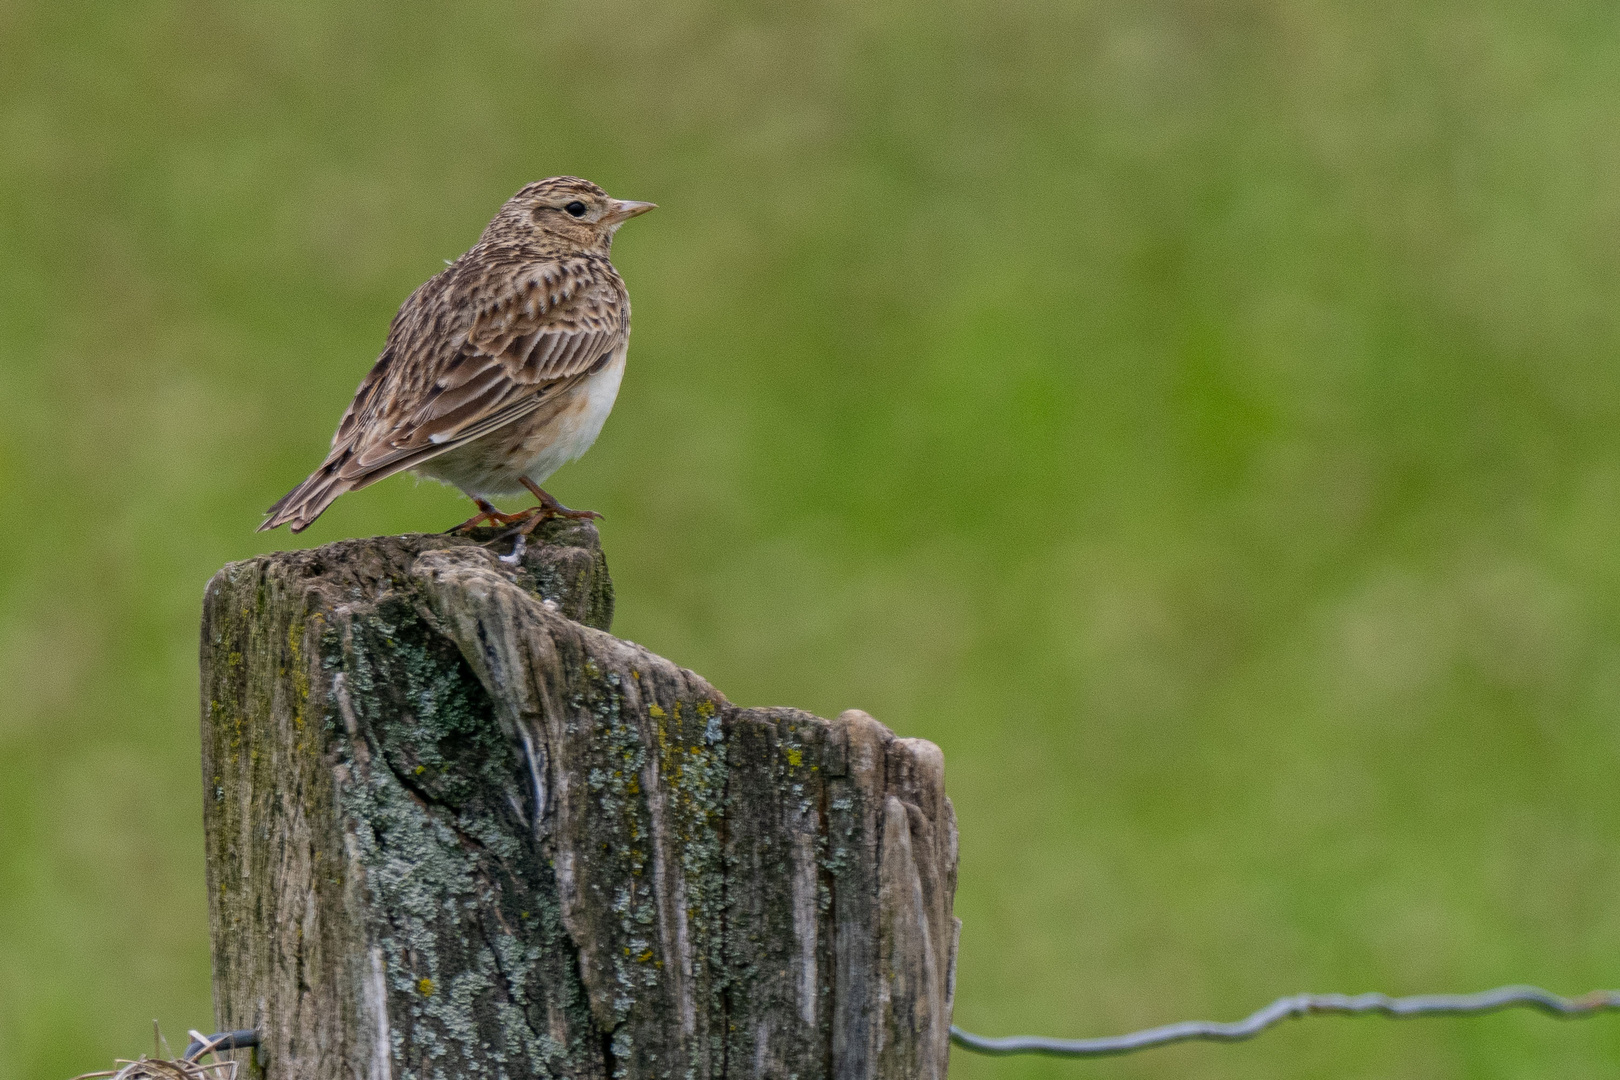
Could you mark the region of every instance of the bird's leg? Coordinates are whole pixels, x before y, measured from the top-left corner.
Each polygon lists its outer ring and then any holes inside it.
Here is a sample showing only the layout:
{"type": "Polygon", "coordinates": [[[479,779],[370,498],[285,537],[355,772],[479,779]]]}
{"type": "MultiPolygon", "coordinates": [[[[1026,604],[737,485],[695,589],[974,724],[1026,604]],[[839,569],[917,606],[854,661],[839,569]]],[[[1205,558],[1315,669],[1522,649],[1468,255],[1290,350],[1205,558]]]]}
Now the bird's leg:
{"type": "Polygon", "coordinates": [[[516,514],[504,514],[485,499],[473,496],[480,513],[450,530],[449,533],[454,534],[470,531],[479,525],[488,522],[501,527],[536,516],[536,510],[531,510],[516,514]]]}
{"type": "Polygon", "coordinates": [[[531,532],[541,521],[555,517],[586,520],[601,519],[602,515],[594,511],[584,510],[575,510],[565,507],[552,496],[527,477],[521,477],[520,481],[540,502],[535,518],[524,525],[525,532],[531,532]]]}

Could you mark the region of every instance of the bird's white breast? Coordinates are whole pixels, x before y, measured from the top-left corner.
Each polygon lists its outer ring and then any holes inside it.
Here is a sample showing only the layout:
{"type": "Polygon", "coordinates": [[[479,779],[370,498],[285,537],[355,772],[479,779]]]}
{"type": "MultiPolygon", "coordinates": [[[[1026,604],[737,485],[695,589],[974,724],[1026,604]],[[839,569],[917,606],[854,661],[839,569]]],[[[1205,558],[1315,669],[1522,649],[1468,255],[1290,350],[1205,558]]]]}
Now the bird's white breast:
{"type": "Polygon", "coordinates": [[[616,400],[626,366],[627,349],[622,345],[600,369],[583,380],[572,392],[568,401],[555,416],[554,436],[524,472],[535,484],[540,484],[563,465],[581,457],[596,441],[616,400]]]}
{"type": "Polygon", "coordinates": [[[564,465],[582,456],[596,440],[615,402],[626,366],[626,346],[622,346],[607,358],[602,367],[535,411],[474,441],[427,460],[415,469],[418,473],[453,485],[470,495],[486,497],[523,493],[521,478],[526,477],[538,486],[564,465]]]}

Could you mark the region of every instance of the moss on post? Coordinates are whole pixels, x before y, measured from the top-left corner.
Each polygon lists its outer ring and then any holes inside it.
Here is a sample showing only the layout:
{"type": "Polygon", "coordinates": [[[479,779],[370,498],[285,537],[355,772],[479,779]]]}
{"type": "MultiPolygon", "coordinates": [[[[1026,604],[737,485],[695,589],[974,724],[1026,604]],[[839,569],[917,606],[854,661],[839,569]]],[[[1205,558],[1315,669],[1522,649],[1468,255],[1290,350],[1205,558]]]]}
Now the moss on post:
{"type": "Polygon", "coordinates": [[[608,633],[613,593],[594,527],[553,522],[514,560],[468,539],[418,535],[352,541],[230,565],[208,585],[202,636],[203,768],[217,1019],[222,1027],[259,1027],[266,1076],[278,1078],[629,1077],[943,1077],[955,960],[955,829],[937,747],[895,736],[860,712],[827,721],[793,709],[739,709],[697,675],[608,633]]]}

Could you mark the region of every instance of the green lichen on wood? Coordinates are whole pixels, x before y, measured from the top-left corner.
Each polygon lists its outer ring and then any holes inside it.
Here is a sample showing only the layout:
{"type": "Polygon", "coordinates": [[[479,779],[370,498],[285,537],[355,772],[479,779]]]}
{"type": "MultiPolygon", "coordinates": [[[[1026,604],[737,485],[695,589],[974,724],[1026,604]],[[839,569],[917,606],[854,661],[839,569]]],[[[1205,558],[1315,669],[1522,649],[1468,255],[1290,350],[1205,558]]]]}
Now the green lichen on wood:
{"type": "Polygon", "coordinates": [[[389,998],[391,1049],[399,1076],[426,1078],[460,1074],[473,1062],[510,1076],[581,1075],[601,1056],[560,916],[549,853],[535,841],[525,764],[494,721],[492,705],[455,647],[425,624],[408,592],[391,593],[363,614],[351,613],[328,638],[327,667],[343,677],[329,720],[336,729],[352,714],[364,752],[341,740],[336,744],[352,779],[339,792],[348,819],[364,825],[354,835],[372,899],[371,939],[381,952],[389,998]]]}

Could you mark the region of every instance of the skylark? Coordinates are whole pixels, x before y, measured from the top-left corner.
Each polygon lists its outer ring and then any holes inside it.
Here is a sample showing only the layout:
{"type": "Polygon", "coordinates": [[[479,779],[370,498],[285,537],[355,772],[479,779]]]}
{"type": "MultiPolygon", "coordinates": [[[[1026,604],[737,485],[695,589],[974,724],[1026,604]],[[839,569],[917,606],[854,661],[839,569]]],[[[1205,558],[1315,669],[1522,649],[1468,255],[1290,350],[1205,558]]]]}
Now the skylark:
{"type": "Polygon", "coordinates": [[[597,185],[576,177],[555,177],[526,185],[501,208],[475,246],[411,294],[392,321],[383,351],[343,415],[323,465],[269,509],[261,531],[288,524],[295,533],[309,526],[337,497],[407,469],[455,486],[475,501],[480,512],[459,527],[524,520],[526,530],[547,517],[600,517],[595,512],[568,510],[539,486],[559,468],[583,455],[596,439],[614,403],[624,371],[630,322],[629,294],[609,258],[613,236],[622,223],[655,207],[652,203],[612,199],[597,185]],[[527,489],[540,504],[524,514],[503,515],[487,499],[527,489]]]}

